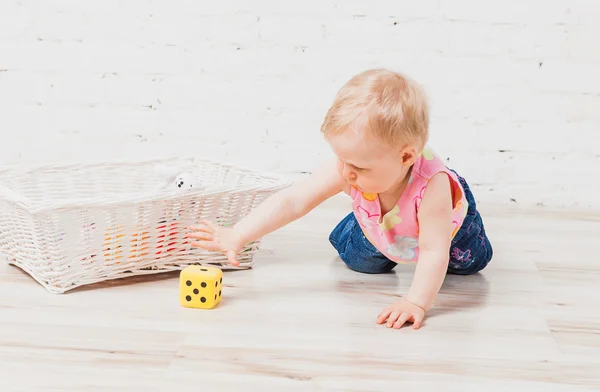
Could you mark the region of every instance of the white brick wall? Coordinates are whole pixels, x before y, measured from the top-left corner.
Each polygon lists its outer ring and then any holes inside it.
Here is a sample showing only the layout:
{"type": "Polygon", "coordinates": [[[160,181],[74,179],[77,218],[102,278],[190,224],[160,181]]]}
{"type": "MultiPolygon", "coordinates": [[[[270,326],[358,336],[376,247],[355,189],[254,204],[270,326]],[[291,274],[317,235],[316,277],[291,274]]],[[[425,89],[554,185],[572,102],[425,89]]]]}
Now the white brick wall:
{"type": "Polygon", "coordinates": [[[71,161],[181,154],[196,154],[245,164],[262,169],[295,173],[310,171],[315,161],[331,153],[319,134],[319,126],[336,90],[352,75],[369,67],[387,67],[408,73],[424,84],[433,102],[432,145],[472,183],[481,202],[576,208],[600,208],[600,148],[594,134],[600,130],[600,3],[595,0],[514,0],[499,2],[480,2],[461,0],[380,1],[312,0],[307,3],[272,1],[127,0],[80,1],[72,0],[0,0],[0,164],[71,161]]]}

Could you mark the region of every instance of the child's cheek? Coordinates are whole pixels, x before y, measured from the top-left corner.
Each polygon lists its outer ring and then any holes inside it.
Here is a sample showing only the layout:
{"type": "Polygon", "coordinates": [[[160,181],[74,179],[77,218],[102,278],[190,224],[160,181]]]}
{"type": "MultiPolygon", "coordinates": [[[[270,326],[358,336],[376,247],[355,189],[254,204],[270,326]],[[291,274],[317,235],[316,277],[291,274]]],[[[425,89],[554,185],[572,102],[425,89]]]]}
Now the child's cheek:
{"type": "Polygon", "coordinates": [[[343,163],[338,158],[337,163],[337,169],[340,176],[343,177],[343,163]]]}

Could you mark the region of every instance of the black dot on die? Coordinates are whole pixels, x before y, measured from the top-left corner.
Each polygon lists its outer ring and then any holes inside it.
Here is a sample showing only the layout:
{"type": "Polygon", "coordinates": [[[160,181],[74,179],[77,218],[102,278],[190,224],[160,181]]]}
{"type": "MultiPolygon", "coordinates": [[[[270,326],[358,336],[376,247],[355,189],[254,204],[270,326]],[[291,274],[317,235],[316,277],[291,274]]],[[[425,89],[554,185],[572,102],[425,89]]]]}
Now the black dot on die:
{"type": "Polygon", "coordinates": [[[209,271],[207,269],[201,268],[203,269],[199,269],[202,271],[209,271]]]}
{"type": "Polygon", "coordinates": [[[191,286],[192,284],[193,283],[189,280],[187,280],[186,283],[187,286],[191,286]]]}
{"type": "Polygon", "coordinates": [[[187,302],[191,301],[192,297],[191,299],[191,296],[187,295],[189,296],[186,296],[186,301],[189,301],[187,302]]]}
{"type": "Polygon", "coordinates": [[[220,283],[222,283],[222,278],[220,278],[220,283]]]}
{"type": "Polygon", "coordinates": [[[218,283],[219,282],[215,281],[215,287],[217,287],[218,283]]]}
{"type": "Polygon", "coordinates": [[[206,282],[202,282],[201,285],[201,287],[205,288],[207,286],[206,282]]]}
{"type": "Polygon", "coordinates": [[[193,290],[194,294],[197,294],[195,295],[199,294],[199,290],[198,289],[195,289],[193,290]]]}
{"type": "Polygon", "coordinates": [[[201,297],[200,300],[203,304],[204,303],[206,302],[206,298],[205,297],[201,297]]]}
{"type": "Polygon", "coordinates": [[[221,296],[221,291],[219,291],[219,296],[221,296]]]}
{"type": "Polygon", "coordinates": [[[217,295],[216,293],[214,299],[216,300],[217,299],[217,295]]]}

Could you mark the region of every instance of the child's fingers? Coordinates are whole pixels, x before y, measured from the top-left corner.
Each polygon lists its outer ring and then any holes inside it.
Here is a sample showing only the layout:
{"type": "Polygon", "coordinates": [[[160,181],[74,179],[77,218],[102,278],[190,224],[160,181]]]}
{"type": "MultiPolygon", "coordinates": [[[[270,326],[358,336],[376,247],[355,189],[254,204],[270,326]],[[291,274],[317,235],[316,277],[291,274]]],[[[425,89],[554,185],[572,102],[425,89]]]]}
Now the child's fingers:
{"type": "Polygon", "coordinates": [[[235,266],[239,266],[240,263],[239,262],[237,259],[237,255],[235,251],[231,250],[227,252],[227,256],[230,263],[235,266]]]}
{"type": "Polygon", "coordinates": [[[380,314],[377,319],[377,323],[380,324],[384,323],[392,312],[392,309],[388,308],[385,308],[380,314]]]}
{"type": "Polygon", "coordinates": [[[191,244],[192,247],[205,249],[208,250],[219,250],[219,244],[215,241],[193,241],[191,244]]]}
{"type": "Polygon", "coordinates": [[[389,317],[387,323],[387,327],[392,327],[400,315],[400,312],[398,311],[393,311],[389,317]]]}
{"type": "Polygon", "coordinates": [[[415,329],[419,329],[421,326],[422,322],[424,318],[424,315],[420,315],[416,316],[413,324],[413,328],[415,329]]]}
{"type": "Polygon", "coordinates": [[[192,225],[188,228],[193,231],[203,232],[212,233],[214,230],[210,228],[210,227],[206,225],[201,223],[202,224],[192,225]]]}
{"type": "Polygon", "coordinates": [[[404,325],[411,316],[411,314],[407,312],[403,312],[393,326],[394,328],[398,329],[404,325]]]}
{"type": "Polygon", "coordinates": [[[204,224],[213,231],[217,231],[221,228],[219,226],[215,224],[211,221],[207,220],[203,220],[202,223],[204,224]]]}
{"type": "Polygon", "coordinates": [[[214,236],[213,233],[203,232],[195,232],[193,233],[189,233],[187,236],[187,237],[202,240],[206,240],[210,241],[214,240],[214,236]]]}

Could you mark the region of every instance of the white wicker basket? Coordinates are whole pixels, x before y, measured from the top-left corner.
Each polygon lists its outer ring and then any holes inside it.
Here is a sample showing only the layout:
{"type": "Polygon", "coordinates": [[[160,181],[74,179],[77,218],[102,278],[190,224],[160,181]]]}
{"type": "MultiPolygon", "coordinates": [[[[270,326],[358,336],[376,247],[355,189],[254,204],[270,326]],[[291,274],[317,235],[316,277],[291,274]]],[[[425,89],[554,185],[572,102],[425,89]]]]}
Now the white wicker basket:
{"type": "Polygon", "coordinates": [[[159,160],[110,162],[101,164],[70,165],[0,169],[0,252],[7,255],[8,261],[27,272],[50,292],[62,293],[80,286],[113,279],[178,270],[192,264],[204,264],[226,269],[240,269],[249,268],[262,239],[247,245],[239,256],[241,263],[238,268],[229,264],[223,253],[192,248],[186,235],[188,226],[207,218],[225,226],[234,224],[271,194],[289,185],[289,181],[279,176],[260,174],[254,171],[222,163],[193,158],[176,158],[159,160]],[[159,168],[165,167],[192,174],[194,187],[183,191],[174,186],[165,186],[165,177],[161,177],[159,168]]]}

